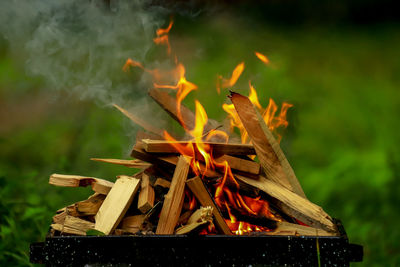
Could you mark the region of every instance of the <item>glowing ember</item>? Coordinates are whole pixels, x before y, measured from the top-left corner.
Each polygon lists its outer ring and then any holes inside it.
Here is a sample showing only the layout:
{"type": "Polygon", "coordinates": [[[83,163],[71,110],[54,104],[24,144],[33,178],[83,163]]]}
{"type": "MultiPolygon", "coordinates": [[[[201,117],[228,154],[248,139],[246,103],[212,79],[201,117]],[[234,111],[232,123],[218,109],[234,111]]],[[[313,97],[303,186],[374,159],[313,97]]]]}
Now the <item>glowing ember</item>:
{"type": "Polygon", "coordinates": [[[255,52],[256,57],[260,59],[260,60],[266,64],[269,64],[270,61],[269,60],[266,56],[258,52],[255,52]]]}

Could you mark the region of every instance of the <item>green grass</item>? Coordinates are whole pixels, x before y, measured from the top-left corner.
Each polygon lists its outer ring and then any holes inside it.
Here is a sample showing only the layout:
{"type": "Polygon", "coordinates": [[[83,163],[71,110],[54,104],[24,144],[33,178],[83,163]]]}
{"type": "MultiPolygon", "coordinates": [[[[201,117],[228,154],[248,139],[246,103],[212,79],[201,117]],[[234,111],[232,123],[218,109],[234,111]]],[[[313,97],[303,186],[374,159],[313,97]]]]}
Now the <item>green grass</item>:
{"type": "MultiPolygon", "coordinates": [[[[245,61],[246,69],[234,90],[247,94],[249,78],[257,90],[263,106],[271,96],[279,104],[287,100],[295,105],[289,112],[290,125],[284,133],[282,145],[308,197],[321,206],[333,217],[341,219],[351,242],[363,245],[365,253],[364,262],[353,266],[394,266],[400,264],[400,234],[396,226],[399,216],[400,194],[399,189],[400,157],[398,151],[400,144],[398,117],[400,113],[400,49],[400,34],[396,25],[381,25],[374,28],[278,28],[232,17],[222,16],[214,19],[208,18],[201,21],[186,21],[178,17],[171,37],[173,47],[180,47],[178,55],[187,68],[187,78],[200,86],[185,102],[192,107],[195,96],[203,103],[210,117],[222,120],[226,116],[220,106],[226,99],[227,90],[218,96],[215,90],[215,80],[217,73],[228,77],[238,62],[245,61]],[[255,58],[253,51],[265,53],[272,61],[268,68],[255,58]]],[[[127,157],[132,143],[134,129],[128,121],[112,108],[98,106],[91,102],[79,102],[77,96],[48,90],[40,80],[24,75],[23,65],[11,58],[5,49],[0,62],[0,94],[1,112],[11,112],[0,128],[0,265],[27,265],[29,243],[43,240],[56,209],[85,198],[91,190],[50,187],[47,183],[49,175],[54,172],[97,176],[111,180],[118,174],[130,174],[133,170],[88,161],[90,157],[127,157]]]]}

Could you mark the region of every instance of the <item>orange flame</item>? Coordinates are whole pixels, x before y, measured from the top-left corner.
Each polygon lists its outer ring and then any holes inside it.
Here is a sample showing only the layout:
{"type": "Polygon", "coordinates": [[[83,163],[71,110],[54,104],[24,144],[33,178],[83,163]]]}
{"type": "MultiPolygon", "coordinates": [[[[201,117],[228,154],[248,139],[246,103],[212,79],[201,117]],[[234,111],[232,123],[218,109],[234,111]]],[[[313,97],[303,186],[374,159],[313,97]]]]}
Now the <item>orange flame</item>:
{"type": "Polygon", "coordinates": [[[167,48],[167,52],[169,56],[171,53],[171,47],[169,42],[169,38],[168,34],[172,27],[173,23],[173,21],[171,20],[167,28],[163,29],[164,28],[157,29],[156,34],[158,36],[153,39],[154,43],[158,44],[159,45],[165,45],[167,48]]]}
{"type": "Polygon", "coordinates": [[[258,52],[255,52],[256,57],[260,59],[260,60],[266,64],[269,64],[270,62],[268,58],[264,55],[258,52]]]}

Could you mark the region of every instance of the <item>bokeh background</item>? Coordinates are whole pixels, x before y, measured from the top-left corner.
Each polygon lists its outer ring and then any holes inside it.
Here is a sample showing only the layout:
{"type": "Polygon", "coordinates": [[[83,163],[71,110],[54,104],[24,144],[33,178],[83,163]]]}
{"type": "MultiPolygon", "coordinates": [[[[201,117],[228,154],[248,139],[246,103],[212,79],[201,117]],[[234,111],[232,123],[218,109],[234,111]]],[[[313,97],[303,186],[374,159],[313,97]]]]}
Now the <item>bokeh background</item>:
{"type": "MultiPolygon", "coordinates": [[[[258,92],[261,103],[265,108],[271,96],[279,105],[285,100],[295,105],[288,112],[289,126],[284,132],[281,144],[309,199],[321,206],[333,217],[341,219],[351,242],[364,245],[364,263],[356,263],[352,266],[396,266],[400,264],[400,232],[398,227],[400,199],[400,123],[400,29],[396,12],[388,1],[335,1],[289,1],[258,1],[206,3],[201,2],[188,7],[187,3],[172,3],[166,4],[173,14],[175,23],[170,35],[172,47],[187,69],[187,79],[200,86],[184,103],[193,108],[193,99],[198,98],[205,107],[210,117],[223,121],[225,114],[220,106],[226,101],[226,91],[219,96],[214,88],[217,74],[228,76],[239,62],[245,61],[246,70],[233,89],[247,95],[249,78],[258,92]],[[269,57],[271,64],[267,67],[255,58],[254,51],[262,52],[269,57]]],[[[86,198],[91,190],[86,188],[60,188],[48,186],[48,178],[51,173],[80,174],[113,180],[116,175],[134,173],[132,169],[91,162],[89,157],[127,158],[137,128],[115,110],[95,99],[85,99],[75,90],[53,90],[46,81],[46,77],[29,75],[23,54],[15,53],[14,45],[0,34],[0,266],[29,265],[29,243],[44,239],[53,215],[57,209],[86,198]]]]}

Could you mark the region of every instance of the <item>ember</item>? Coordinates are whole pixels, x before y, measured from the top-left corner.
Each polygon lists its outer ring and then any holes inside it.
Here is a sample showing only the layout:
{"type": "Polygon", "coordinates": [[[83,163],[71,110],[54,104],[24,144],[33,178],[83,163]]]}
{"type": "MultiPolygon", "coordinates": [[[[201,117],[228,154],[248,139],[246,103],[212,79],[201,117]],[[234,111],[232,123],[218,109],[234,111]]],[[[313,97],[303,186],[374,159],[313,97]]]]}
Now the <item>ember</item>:
{"type": "MultiPolygon", "coordinates": [[[[289,125],[285,115],[292,104],[283,103],[279,113],[277,104],[270,98],[268,107],[263,108],[258,99],[257,92],[249,81],[249,97],[232,92],[229,97],[233,104],[223,104],[221,108],[227,112],[230,126],[226,127],[209,118],[202,104],[195,99],[195,113],[182,104],[187,95],[199,87],[186,79],[185,68],[174,54],[175,67],[171,70],[147,69],[143,64],[129,58],[123,67],[123,71],[130,71],[132,67],[141,69],[152,76],[154,88],[148,91],[150,96],[184,128],[186,136],[178,139],[175,135],[148,123],[138,116],[116,105],[121,112],[146,131],[137,133],[136,143],[131,154],[134,160],[107,159],[91,159],[97,161],[142,169],[132,176],[119,175],[115,183],[92,177],[52,174],[49,183],[59,186],[75,187],[91,185],[95,194],[87,199],[59,210],[53,218],[52,235],[84,235],[93,229],[108,235],[123,235],[154,234],[158,235],[183,234],[199,234],[248,235],[253,234],[278,235],[284,232],[290,235],[337,236],[338,232],[330,216],[307,199],[292,169],[278,145],[282,137],[275,130],[289,125]],[[234,135],[235,127],[240,131],[241,143],[230,143],[230,137],[234,135]]],[[[230,78],[219,76],[217,87],[218,94],[223,89],[232,89],[245,69],[245,63],[241,62],[234,69],[230,78]]],[[[167,27],[157,30],[154,43],[165,46],[167,55],[173,54],[168,35],[173,25],[172,20],[167,27]]],[[[264,55],[255,51],[256,56],[268,66],[270,60],[264,55]]]]}

